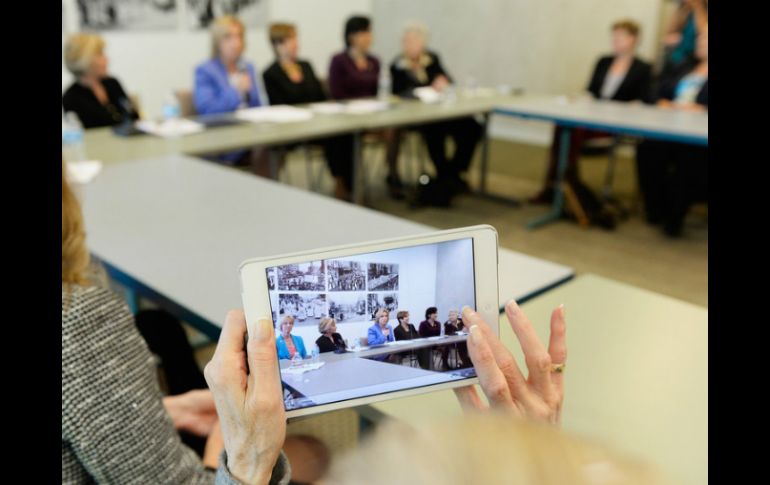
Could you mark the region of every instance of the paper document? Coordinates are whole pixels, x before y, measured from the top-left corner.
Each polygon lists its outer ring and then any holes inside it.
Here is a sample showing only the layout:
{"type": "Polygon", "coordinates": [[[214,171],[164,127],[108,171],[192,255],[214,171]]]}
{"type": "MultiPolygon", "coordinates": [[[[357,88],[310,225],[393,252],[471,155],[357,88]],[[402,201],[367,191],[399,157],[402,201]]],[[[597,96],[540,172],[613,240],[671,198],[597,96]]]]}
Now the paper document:
{"type": "Polygon", "coordinates": [[[86,161],[70,162],[66,162],[66,167],[68,180],[74,183],[85,184],[91,181],[102,169],[102,162],[95,160],[84,160],[86,161]]]}
{"type": "Polygon", "coordinates": [[[188,119],[180,118],[158,122],[153,120],[143,120],[136,123],[138,129],[147,133],[166,138],[183,136],[200,132],[206,128],[203,124],[188,119]]]}
{"type": "Polygon", "coordinates": [[[280,123],[304,121],[311,119],[314,113],[308,109],[301,108],[285,105],[277,105],[275,106],[268,106],[245,109],[236,111],[235,116],[240,119],[254,123],[271,122],[280,123]]]}

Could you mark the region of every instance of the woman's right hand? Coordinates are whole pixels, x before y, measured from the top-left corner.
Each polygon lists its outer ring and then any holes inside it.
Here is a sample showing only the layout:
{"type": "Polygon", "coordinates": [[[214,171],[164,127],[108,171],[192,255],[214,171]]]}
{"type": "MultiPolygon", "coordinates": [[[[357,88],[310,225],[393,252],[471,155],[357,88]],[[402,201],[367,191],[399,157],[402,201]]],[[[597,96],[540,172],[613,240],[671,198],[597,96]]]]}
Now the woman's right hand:
{"type": "MultiPolygon", "coordinates": [[[[538,337],[530,321],[515,301],[510,300],[505,308],[506,315],[523,351],[528,372],[526,380],[513,356],[479,314],[468,307],[463,308],[463,320],[470,328],[470,335],[467,341],[468,350],[482,389],[492,407],[526,418],[556,424],[560,422],[563,399],[563,373],[554,370],[552,364],[564,364],[567,358],[565,316],[563,305],[552,311],[550,343],[547,350],[538,337]]],[[[485,409],[473,385],[454,389],[463,408],[467,410],[481,410],[485,409]]]]}
{"type": "Polygon", "coordinates": [[[270,319],[262,319],[258,321],[244,349],[244,342],[247,332],[245,317],[243,311],[231,311],[227,315],[214,356],[204,369],[205,377],[214,397],[227,455],[227,467],[232,475],[240,481],[249,484],[268,484],[285,438],[286,423],[273,325],[270,319]]]}

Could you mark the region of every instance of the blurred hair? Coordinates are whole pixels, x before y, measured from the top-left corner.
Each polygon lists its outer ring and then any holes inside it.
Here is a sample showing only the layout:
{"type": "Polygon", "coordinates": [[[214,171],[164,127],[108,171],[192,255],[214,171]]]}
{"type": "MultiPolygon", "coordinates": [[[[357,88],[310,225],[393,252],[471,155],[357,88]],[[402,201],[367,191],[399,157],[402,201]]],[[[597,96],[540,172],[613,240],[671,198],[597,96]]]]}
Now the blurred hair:
{"type": "Polygon", "coordinates": [[[345,25],[344,36],[344,40],[346,47],[351,47],[350,36],[357,33],[369,31],[371,27],[371,22],[369,18],[364,16],[352,16],[347,21],[345,25]]]}
{"type": "Polygon", "coordinates": [[[210,27],[212,44],[212,58],[218,58],[220,54],[219,50],[219,46],[222,41],[229,32],[230,27],[235,26],[240,27],[241,35],[245,46],[245,28],[243,23],[234,15],[223,15],[213,21],[210,27]]]}
{"type": "Polygon", "coordinates": [[[324,334],[328,329],[328,328],[334,324],[336,324],[336,320],[333,318],[327,317],[321,319],[318,326],[319,333],[324,334]]]}
{"type": "Polygon", "coordinates": [[[632,20],[628,19],[624,19],[614,22],[611,29],[613,31],[620,29],[624,30],[634,37],[638,37],[640,33],[640,27],[638,23],[632,20]]]}
{"type": "Polygon", "coordinates": [[[64,52],[64,58],[67,69],[76,77],[80,77],[86,73],[90,68],[93,62],[94,58],[103,53],[105,44],[104,40],[98,34],[88,33],[78,33],[70,36],[65,43],[64,52]]]}

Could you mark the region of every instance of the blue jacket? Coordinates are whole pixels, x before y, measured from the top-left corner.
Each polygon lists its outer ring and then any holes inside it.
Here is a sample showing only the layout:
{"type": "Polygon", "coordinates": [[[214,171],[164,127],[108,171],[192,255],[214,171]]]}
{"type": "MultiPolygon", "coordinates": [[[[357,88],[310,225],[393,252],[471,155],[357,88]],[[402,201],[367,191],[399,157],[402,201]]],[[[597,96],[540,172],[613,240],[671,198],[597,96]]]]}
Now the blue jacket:
{"type": "Polygon", "coordinates": [[[376,323],[368,329],[368,333],[367,337],[369,346],[375,345],[379,345],[383,344],[387,341],[390,342],[394,341],[393,327],[389,324],[387,326],[389,333],[387,339],[383,333],[378,323],[376,323]]]}
{"type": "MultiPolygon", "coordinates": [[[[241,102],[240,93],[230,84],[227,71],[223,63],[217,57],[204,62],[196,67],[195,72],[193,99],[196,111],[201,115],[236,111],[241,102]]],[[[245,67],[251,80],[251,87],[247,97],[247,103],[250,108],[262,105],[259,94],[257,80],[253,64],[246,62],[245,67]]]]}
{"type": "MultiPolygon", "coordinates": [[[[281,335],[276,337],[276,346],[279,359],[291,359],[288,349],[281,335]]],[[[291,335],[294,344],[297,351],[303,359],[306,358],[307,354],[304,344],[303,340],[300,336],[291,335]]]]}

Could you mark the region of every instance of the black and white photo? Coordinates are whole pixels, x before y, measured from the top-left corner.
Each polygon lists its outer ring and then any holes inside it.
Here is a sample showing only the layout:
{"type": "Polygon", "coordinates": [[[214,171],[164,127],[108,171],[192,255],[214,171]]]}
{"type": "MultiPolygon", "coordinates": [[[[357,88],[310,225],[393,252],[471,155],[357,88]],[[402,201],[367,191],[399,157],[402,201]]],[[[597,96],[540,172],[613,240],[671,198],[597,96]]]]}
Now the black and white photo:
{"type": "Polygon", "coordinates": [[[307,263],[291,264],[277,267],[278,290],[304,291],[325,291],[325,286],[326,274],[324,261],[314,261],[307,263]]]}
{"type": "Polygon", "coordinates": [[[328,265],[329,273],[328,287],[329,291],[365,291],[366,277],[363,263],[355,261],[337,260],[327,261],[328,265]]]}
{"type": "Polygon", "coordinates": [[[267,274],[268,290],[270,291],[275,290],[276,286],[276,282],[275,269],[271,268],[267,270],[267,274]]]}
{"type": "Polygon", "coordinates": [[[263,27],[267,25],[268,17],[268,0],[187,0],[188,24],[191,28],[208,28],[211,22],[215,19],[223,15],[235,15],[242,21],[246,28],[259,27],[263,27]]]}
{"type": "Polygon", "coordinates": [[[368,314],[373,321],[376,317],[376,314],[379,309],[383,308],[389,311],[391,319],[395,319],[396,313],[398,309],[398,293],[369,293],[367,300],[368,314]]]}
{"type": "Polygon", "coordinates": [[[347,293],[338,293],[328,294],[329,304],[329,316],[336,319],[337,323],[343,323],[357,321],[367,321],[366,294],[362,292],[349,292],[347,293]]]}
{"type": "Polygon", "coordinates": [[[382,291],[386,290],[393,291],[398,291],[398,283],[399,277],[397,264],[377,263],[368,263],[368,291],[382,291]]]}
{"type": "Polygon", "coordinates": [[[313,294],[285,293],[279,293],[279,318],[287,315],[291,315],[295,317],[295,325],[305,325],[307,326],[318,325],[321,319],[328,315],[326,304],[326,295],[317,293],[313,294]]]}
{"type": "Polygon", "coordinates": [[[81,28],[88,30],[176,30],[179,24],[179,20],[176,0],[77,0],[78,10],[81,28]]]}

